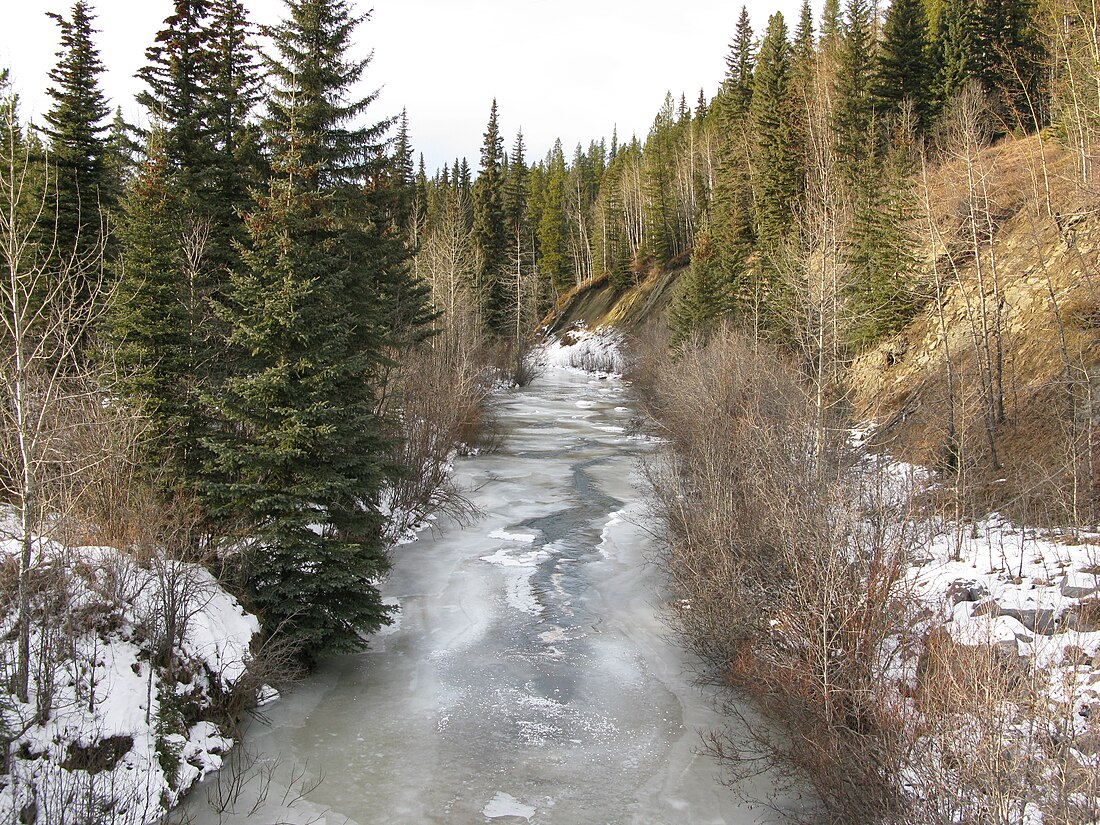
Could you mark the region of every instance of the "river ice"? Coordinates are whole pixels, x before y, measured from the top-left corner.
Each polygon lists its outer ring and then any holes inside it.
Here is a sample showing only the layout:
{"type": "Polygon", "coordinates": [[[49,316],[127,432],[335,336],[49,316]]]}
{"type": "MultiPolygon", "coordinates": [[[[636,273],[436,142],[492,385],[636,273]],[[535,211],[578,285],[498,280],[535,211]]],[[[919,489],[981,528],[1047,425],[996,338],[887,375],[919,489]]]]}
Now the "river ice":
{"type": "MultiPolygon", "coordinates": [[[[456,461],[457,480],[485,514],[463,530],[452,524],[396,551],[394,568],[384,585],[386,600],[401,606],[397,623],[373,638],[368,652],[326,660],[312,676],[265,710],[269,720],[249,725],[245,746],[222,772],[199,787],[176,818],[203,825],[218,823],[387,823],[471,823],[728,825],[769,821],[766,809],[741,804],[736,793],[719,784],[721,766],[699,752],[701,733],[723,722],[692,678],[689,658],[663,623],[660,576],[649,562],[654,547],[638,483],[637,464],[649,445],[625,433],[630,415],[623,382],[550,370],[531,387],[504,394],[499,411],[505,435],[500,451],[456,461]]],[[[748,796],[769,797],[766,777],[759,777],[748,796]]]]}

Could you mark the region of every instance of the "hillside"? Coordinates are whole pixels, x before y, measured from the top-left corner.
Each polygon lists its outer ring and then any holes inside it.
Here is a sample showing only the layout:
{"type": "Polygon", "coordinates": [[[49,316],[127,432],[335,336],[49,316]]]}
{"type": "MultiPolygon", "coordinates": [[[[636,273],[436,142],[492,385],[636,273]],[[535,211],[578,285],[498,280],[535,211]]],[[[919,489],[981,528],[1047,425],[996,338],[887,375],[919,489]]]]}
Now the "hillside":
{"type": "MultiPolygon", "coordinates": [[[[952,159],[929,171],[927,187],[914,178],[915,200],[912,228],[921,262],[914,285],[925,307],[902,332],[849,359],[842,390],[854,420],[873,429],[871,444],[916,464],[935,467],[956,463],[978,491],[977,509],[1005,508],[1025,521],[1041,520],[1051,513],[1094,511],[1100,466],[1092,456],[1097,447],[1100,405],[1096,390],[1100,366],[1100,196],[1076,184],[1072,157],[1053,140],[1008,139],[969,158],[952,159]],[[975,245],[968,213],[991,228],[975,245]],[[981,196],[974,214],[966,194],[979,173],[981,196]],[[986,412],[992,403],[991,426],[986,428],[986,412]]],[[[616,290],[603,278],[569,292],[546,322],[554,330],[582,321],[591,326],[611,325],[633,334],[651,324],[664,325],[680,279],[688,268],[648,271],[628,290],[616,290]]]]}

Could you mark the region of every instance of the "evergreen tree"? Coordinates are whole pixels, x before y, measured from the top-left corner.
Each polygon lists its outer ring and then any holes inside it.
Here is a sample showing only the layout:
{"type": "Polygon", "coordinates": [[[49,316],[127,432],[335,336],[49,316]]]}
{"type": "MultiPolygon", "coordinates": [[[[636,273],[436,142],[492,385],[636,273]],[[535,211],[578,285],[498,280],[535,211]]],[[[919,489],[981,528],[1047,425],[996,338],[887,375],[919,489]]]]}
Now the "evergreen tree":
{"type": "Polygon", "coordinates": [[[839,0],[825,0],[822,11],[820,30],[820,41],[823,48],[830,50],[838,46],[840,42],[843,29],[840,4],[839,0]]]}
{"type": "Polygon", "coordinates": [[[727,73],[713,108],[722,140],[719,146],[719,159],[711,198],[709,227],[712,252],[709,265],[719,286],[706,292],[719,302],[717,314],[738,313],[744,293],[745,263],[754,246],[754,194],[751,163],[753,140],[751,134],[750,113],[752,94],[752,74],[755,64],[755,48],[747,11],[743,6],[730,56],[727,60],[727,73]]]}
{"type": "Polygon", "coordinates": [[[407,336],[395,323],[413,325],[425,316],[423,293],[408,288],[407,250],[400,235],[391,231],[393,193],[383,185],[391,177],[383,141],[390,119],[365,128],[351,125],[375,99],[349,95],[370,62],[347,57],[355,27],[366,18],[353,16],[347,0],[288,0],[288,18],[271,32],[278,55],[268,66],[275,82],[264,127],[273,152],[271,184],[246,219],[250,246],[223,312],[237,358],[216,404],[228,427],[213,446],[216,461],[208,490],[219,514],[252,539],[245,572],[249,598],[268,624],[305,648],[354,649],[364,645],[362,635],[388,621],[388,610],[378,594],[377,582],[387,565],[378,500],[387,472],[384,423],[376,415],[375,385],[386,347],[407,336]]]}
{"type": "Polygon", "coordinates": [[[945,0],[940,17],[933,48],[936,76],[935,90],[937,95],[937,111],[964,86],[967,81],[977,74],[980,47],[977,28],[977,11],[974,0],[945,0]]]}
{"type": "Polygon", "coordinates": [[[162,133],[154,128],[149,135],[144,161],[122,204],[127,218],[120,227],[121,256],[116,273],[117,284],[107,319],[107,330],[119,376],[120,393],[151,423],[151,441],[146,445],[148,464],[169,469],[167,475],[192,492],[204,458],[197,444],[200,436],[199,420],[203,417],[196,374],[200,372],[193,332],[206,307],[198,313],[192,283],[186,274],[179,242],[178,205],[162,133]]]}
{"type": "Polygon", "coordinates": [[[138,102],[147,108],[162,130],[166,156],[175,184],[183,195],[183,208],[201,214],[209,200],[213,163],[213,139],[209,108],[213,57],[210,43],[212,34],[207,24],[210,12],[210,0],[175,0],[173,13],[164,20],[164,27],[156,36],[156,44],[146,50],[147,65],[137,74],[149,87],[137,96],[138,102]]]}
{"type": "Polygon", "coordinates": [[[528,171],[525,160],[525,145],[522,131],[518,131],[509,158],[508,172],[504,188],[504,210],[506,224],[512,237],[522,234],[526,220],[528,189],[528,171]]]}
{"type": "Polygon", "coordinates": [[[793,60],[796,67],[796,72],[806,77],[812,64],[815,53],[814,32],[812,10],[809,0],[803,0],[800,12],[798,25],[795,32],[793,46],[793,60]]]}
{"type": "Polygon", "coordinates": [[[791,51],[782,14],[778,12],[771,17],[757,60],[751,109],[756,159],[757,190],[756,207],[756,236],[763,246],[774,246],[792,226],[795,206],[802,189],[802,172],[794,126],[795,114],[791,99],[791,51]]]}
{"type": "Polygon", "coordinates": [[[871,9],[866,0],[848,0],[836,80],[836,93],[837,99],[833,122],[833,130],[836,136],[836,151],[845,180],[852,192],[861,187],[871,173],[869,167],[875,156],[875,109],[872,89],[875,65],[875,47],[871,26],[871,9]]]}
{"type": "Polygon", "coordinates": [[[696,237],[691,266],[679,282],[677,292],[669,311],[669,329],[673,345],[684,343],[697,336],[707,336],[714,328],[723,313],[722,286],[714,268],[713,247],[708,230],[704,228],[696,237]]]}
{"type": "Polygon", "coordinates": [[[259,149],[259,136],[252,122],[252,116],[261,96],[261,81],[246,11],[239,0],[211,0],[209,31],[209,76],[206,82],[203,105],[211,142],[209,191],[202,213],[210,218],[212,236],[207,253],[211,268],[224,272],[236,265],[237,256],[235,247],[245,240],[243,222],[237,217],[251,206],[251,191],[265,176],[259,149]]]}
{"type": "Polygon", "coordinates": [[[566,167],[561,142],[557,140],[546,162],[546,174],[538,230],[539,264],[541,277],[551,285],[554,294],[561,294],[569,290],[573,285],[566,252],[566,235],[565,201],[566,167]]]}
{"type": "Polygon", "coordinates": [[[659,262],[666,263],[681,252],[681,239],[679,235],[675,183],[677,131],[673,98],[668,92],[662,107],[654,121],[644,147],[643,180],[648,205],[646,222],[648,227],[645,250],[656,257],[659,262]]]}
{"type": "Polygon", "coordinates": [[[727,71],[721,90],[726,109],[725,116],[727,123],[747,114],[751,102],[753,86],[753,72],[755,64],[756,52],[753,31],[746,6],[742,6],[736,27],[733,41],[726,59],[727,71]]]}
{"type": "Polygon", "coordinates": [[[474,232],[475,245],[480,254],[480,266],[475,291],[486,329],[492,333],[498,334],[506,330],[508,303],[503,281],[508,262],[508,234],[504,211],[503,139],[499,130],[497,103],[494,98],[482,148],[478,176],[473,188],[474,232]]]}
{"type": "Polygon", "coordinates": [[[851,270],[850,281],[845,291],[846,338],[850,346],[859,351],[901,331],[920,309],[920,300],[912,285],[918,266],[913,239],[908,230],[911,213],[910,193],[907,187],[908,168],[904,149],[897,149],[880,166],[880,178],[855,217],[853,229],[848,240],[847,261],[851,270]]]}
{"type": "Polygon", "coordinates": [[[927,56],[928,46],[926,35],[928,24],[922,0],[893,0],[886,18],[883,41],[879,52],[875,83],[875,95],[882,113],[888,117],[898,117],[906,100],[911,102],[917,127],[922,130],[930,124],[932,79],[927,56]]]}
{"type": "Polygon", "coordinates": [[[392,171],[392,183],[397,195],[395,214],[395,225],[401,229],[407,227],[416,210],[417,192],[417,181],[414,171],[412,156],[413,152],[409,134],[407,111],[403,109],[397,123],[397,134],[394,141],[392,171]]]}
{"type": "Polygon", "coordinates": [[[1046,57],[1039,31],[1034,0],[983,0],[976,26],[979,45],[975,68],[986,89],[1003,102],[1005,119],[1011,125],[1018,124],[1027,130],[1038,129],[1046,120],[1045,106],[1040,90],[1046,57]]]}
{"type": "Polygon", "coordinates": [[[56,232],[57,253],[65,258],[75,255],[80,259],[94,253],[104,241],[105,217],[113,205],[114,188],[110,184],[107,166],[106,122],[109,110],[98,84],[98,77],[105,70],[93,41],[93,12],[85,0],[76,0],[69,21],[57,14],[48,14],[61,29],[61,49],[58,53],[58,63],[49,75],[53,85],[47,90],[54,103],[45,118],[48,128],[44,130],[49,139],[53,183],[56,188],[56,221],[49,221],[51,235],[56,232]]]}
{"type": "Polygon", "coordinates": [[[112,192],[111,197],[116,202],[121,198],[133,179],[138,168],[141,146],[134,138],[135,128],[126,121],[119,106],[111,122],[106,141],[106,165],[108,184],[112,192]]]}

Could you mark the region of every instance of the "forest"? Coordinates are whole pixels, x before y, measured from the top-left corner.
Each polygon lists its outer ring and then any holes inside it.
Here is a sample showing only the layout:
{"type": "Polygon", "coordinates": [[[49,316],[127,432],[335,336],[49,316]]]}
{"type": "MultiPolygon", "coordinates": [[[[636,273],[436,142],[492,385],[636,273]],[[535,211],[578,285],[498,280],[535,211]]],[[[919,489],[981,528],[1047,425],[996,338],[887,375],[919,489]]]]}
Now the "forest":
{"type": "MultiPolygon", "coordinates": [[[[194,779],[181,743],[199,719],[225,723],[245,712],[265,685],[307,670],[327,654],[358,650],[392,615],[379,593],[394,544],[431,514],[472,515],[448,474],[452,458],[492,441],[492,394],[533,378],[532,349],[599,289],[622,299],[671,278],[664,308],[631,321],[631,378],[648,421],[670,444],[646,471],[668,546],[662,563],[674,595],[696,606],[673,621],[719,685],[746,690],[783,729],[804,731],[801,752],[763,734],[754,743],[811,785],[831,822],[1089,822],[1098,814],[1096,731],[1076,729],[1061,716],[1002,719],[974,736],[983,753],[1022,753],[1011,766],[964,776],[948,743],[916,735],[885,688],[883,650],[912,643],[928,652],[939,638],[902,589],[921,529],[946,520],[974,531],[990,511],[1094,547],[1100,505],[1097,250],[1100,123],[1100,12],[1080,0],[855,0],[754,22],[742,8],[716,96],[667,93],[646,135],[600,137],[532,159],[522,131],[506,137],[493,99],[479,156],[429,171],[415,149],[415,120],[350,94],[371,64],[352,50],[353,33],[370,18],[347,0],[287,0],[284,22],[259,31],[240,0],[176,0],[140,71],[149,127],[136,128],[106,105],[92,3],[76,0],[67,16],[53,14],[60,40],[43,123],[24,121],[6,69],[0,76],[0,417],[2,679],[11,689],[0,701],[4,769],[39,758],[27,732],[45,729],[61,703],[95,705],[100,634],[122,633],[144,652],[133,666],[147,678],[166,806],[194,779]],[[233,689],[187,651],[197,592],[217,582],[261,622],[233,689]],[[875,457],[893,454],[926,467],[941,481],[896,503],[875,457]],[[913,776],[917,747],[942,770],[931,778],[913,776]],[[872,423],[867,443],[855,450],[850,431],[872,423]],[[1032,724],[1022,750],[1003,737],[1032,724]],[[1023,316],[1025,280],[1039,309],[1023,316]],[[94,557],[72,548],[119,548],[94,557]]],[[[1027,707],[1038,689],[992,653],[943,645],[920,656],[918,683],[933,671],[967,696],[1000,692],[997,706],[1027,707]]],[[[924,691],[915,701],[948,731],[985,721],[994,700],[973,708],[947,692],[924,691]]],[[[12,805],[52,823],[71,796],[47,797],[38,773],[33,796],[12,805]]],[[[746,769],[734,740],[716,732],[709,749],[735,772],[746,769]]],[[[1077,632],[1100,631],[1096,598],[1074,607],[1077,632]]],[[[90,777],[122,757],[107,747],[80,753],[90,777]]],[[[87,801],[111,793],[87,777],[76,795],[87,801]]]]}

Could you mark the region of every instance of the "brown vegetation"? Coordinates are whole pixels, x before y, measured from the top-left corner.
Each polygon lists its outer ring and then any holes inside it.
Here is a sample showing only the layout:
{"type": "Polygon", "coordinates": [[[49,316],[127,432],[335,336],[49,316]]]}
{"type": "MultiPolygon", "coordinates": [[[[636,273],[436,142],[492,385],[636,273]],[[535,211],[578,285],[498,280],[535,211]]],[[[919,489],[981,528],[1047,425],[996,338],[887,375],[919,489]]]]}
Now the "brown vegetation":
{"type": "Polygon", "coordinates": [[[752,698],[768,720],[763,725],[735,711],[729,726],[708,736],[709,750],[730,767],[732,778],[757,772],[761,759],[817,796],[822,820],[839,823],[1020,823],[1041,810],[1048,822],[1092,822],[1097,813],[1094,724],[1073,725],[1081,684],[1051,692],[1053,679],[1085,680],[1084,670],[1058,670],[991,640],[961,644],[940,629],[931,605],[917,598],[910,572],[922,548],[943,524],[920,504],[922,486],[887,461],[856,453],[841,418],[820,416],[813,382],[804,380],[796,363],[752,337],[726,331],[704,346],[646,360],[635,374],[645,406],[669,444],[647,470],[668,542],[662,562],[673,584],[673,620],[703,660],[710,680],[752,698]]]}

